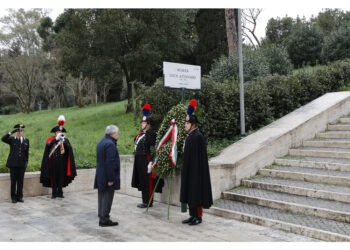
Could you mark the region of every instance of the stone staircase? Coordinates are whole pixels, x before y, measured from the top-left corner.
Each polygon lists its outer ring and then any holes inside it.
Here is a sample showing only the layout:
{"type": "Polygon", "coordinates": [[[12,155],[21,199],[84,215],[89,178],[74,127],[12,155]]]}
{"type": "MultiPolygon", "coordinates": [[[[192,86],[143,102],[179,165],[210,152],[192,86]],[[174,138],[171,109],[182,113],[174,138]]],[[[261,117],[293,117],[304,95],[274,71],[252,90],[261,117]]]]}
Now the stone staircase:
{"type": "Polygon", "coordinates": [[[241,181],[241,186],[222,193],[221,199],[215,201],[210,211],[217,215],[279,229],[326,241],[350,241],[350,117],[341,118],[337,124],[329,124],[326,132],[317,133],[315,139],[304,141],[301,147],[289,150],[289,154],[285,157],[276,159],[274,164],[258,171],[258,175],[241,181]]]}

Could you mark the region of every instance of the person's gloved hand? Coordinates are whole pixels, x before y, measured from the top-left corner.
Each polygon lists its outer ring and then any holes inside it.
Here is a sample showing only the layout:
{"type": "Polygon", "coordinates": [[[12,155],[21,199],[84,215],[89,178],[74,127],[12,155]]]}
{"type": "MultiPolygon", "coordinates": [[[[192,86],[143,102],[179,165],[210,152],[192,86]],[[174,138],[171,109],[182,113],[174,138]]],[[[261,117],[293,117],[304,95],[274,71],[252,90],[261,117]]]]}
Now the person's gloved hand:
{"type": "Polygon", "coordinates": [[[64,134],[63,133],[59,133],[58,135],[57,133],[56,140],[61,140],[59,141],[64,140],[64,134]]]}
{"type": "Polygon", "coordinates": [[[148,168],[147,172],[148,174],[152,172],[152,162],[149,162],[148,166],[146,167],[148,168]]]}
{"type": "Polygon", "coordinates": [[[18,129],[14,129],[8,133],[10,134],[10,135],[16,132],[17,130],[18,129]]]}

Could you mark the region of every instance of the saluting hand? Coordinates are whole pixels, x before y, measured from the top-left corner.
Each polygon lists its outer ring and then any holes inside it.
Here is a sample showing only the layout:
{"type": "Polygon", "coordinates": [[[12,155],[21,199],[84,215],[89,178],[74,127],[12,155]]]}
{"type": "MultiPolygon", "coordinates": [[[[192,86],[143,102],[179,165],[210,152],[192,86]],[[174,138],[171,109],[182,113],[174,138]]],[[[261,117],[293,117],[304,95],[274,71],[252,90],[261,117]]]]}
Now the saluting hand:
{"type": "Polygon", "coordinates": [[[17,130],[18,129],[14,129],[8,133],[10,134],[10,135],[16,132],[17,130]]]}

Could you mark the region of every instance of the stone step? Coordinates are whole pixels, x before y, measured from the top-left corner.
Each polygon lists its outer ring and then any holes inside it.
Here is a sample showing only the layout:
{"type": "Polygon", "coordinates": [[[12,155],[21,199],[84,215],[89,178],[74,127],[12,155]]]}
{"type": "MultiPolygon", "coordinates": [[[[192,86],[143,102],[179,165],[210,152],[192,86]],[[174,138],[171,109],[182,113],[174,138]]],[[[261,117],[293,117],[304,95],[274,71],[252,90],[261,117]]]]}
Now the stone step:
{"type": "Polygon", "coordinates": [[[223,199],[233,200],[242,202],[252,204],[299,213],[320,217],[322,218],[335,220],[350,223],[350,204],[341,202],[325,200],[309,197],[302,196],[259,189],[239,187],[223,193],[223,199]]]}
{"type": "Polygon", "coordinates": [[[228,218],[235,219],[256,224],[270,227],[318,239],[325,241],[350,241],[350,224],[322,218],[314,216],[288,212],[283,210],[274,209],[266,207],[229,200],[221,199],[216,201],[214,205],[209,211],[211,213],[228,218]]]}
{"type": "Polygon", "coordinates": [[[349,123],[350,125],[350,118],[348,117],[342,117],[344,118],[340,118],[340,122],[343,123],[349,123]]]}
{"type": "Polygon", "coordinates": [[[261,175],[274,177],[278,177],[287,179],[300,180],[308,181],[318,183],[324,183],[345,186],[350,187],[350,172],[344,172],[332,170],[312,168],[307,168],[287,166],[273,166],[258,170],[258,173],[261,175]]]}
{"type": "Polygon", "coordinates": [[[308,140],[303,142],[303,146],[306,147],[320,147],[337,148],[341,148],[350,149],[350,139],[338,139],[332,138],[334,139],[312,140],[308,140]]]}
{"type": "Polygon", "coordinates": [[[350,124],[328,124],[328,130],[331,131],[350,131],[350,124]]]}
{"type": "Polygon", "coordinates": [[[317,157],[338,158],[350,159],[350,149],[331,148],[313,147],[300,147],[298,148],[289,150],[289,154],[293,156],[304,156],[317,157]]]}
{"type": "Polygon", "coordinates": [[[350,132],[348,131],[329,131],[325,132],[322,132],[316,133],[316,137],[321,138],[331,138],[346,139],[350,139],[350,132]]]}
{"type": "Polygon", "coordinates": [[[291,194],[324,199],[329,200],[333,200],[350,203],[350,189],[349,187],[334,185],[332,184],[316,183],[304,181],[287,179],[280,178],[276,178],[265,176],[257,176],[249,179],[245,179],[241,181],[243,186],[253,188],[257,188],[272,191],[287,193],[291,194]]]}
{"type": "Polygon", "coordinates": [[[281,165],[287,166],[316,168],[325,169],[335,170],[346,171],[350,171],[350,159],[332,158],[317,157],[299,156],[286,156],[282,158],[277,158],[275,161],[276,164],[281,165]]]}

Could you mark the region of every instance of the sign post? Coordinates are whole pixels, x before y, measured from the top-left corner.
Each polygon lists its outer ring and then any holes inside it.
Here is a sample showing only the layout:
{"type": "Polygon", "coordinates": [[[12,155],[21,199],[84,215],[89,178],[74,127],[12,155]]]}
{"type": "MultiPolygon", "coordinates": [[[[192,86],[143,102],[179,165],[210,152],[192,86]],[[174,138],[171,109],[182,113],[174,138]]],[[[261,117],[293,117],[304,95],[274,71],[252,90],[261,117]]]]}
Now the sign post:
{"type": "Polygon", "coordinates": [[[239,76],[240,96],[240,118],[241,134],[241,138],[245,137],[245,123],[244,104],[244,87],[243,80],[244,82],[243,75],[243,65],[242,46],[242,32],[241,13],[241,9],[238,9],[238,48],[239,68],[239,76]]]}
{"type": "Polygon", "coordinates": [[[181,64],[177,63],[167,62],[163,62],[164,87],[173,88],[182,88],[181,98],[181,102],[184,103],[184,90],[186,89],[197,90],[201,89],[201,67],[196,65],[181,64]]]}

